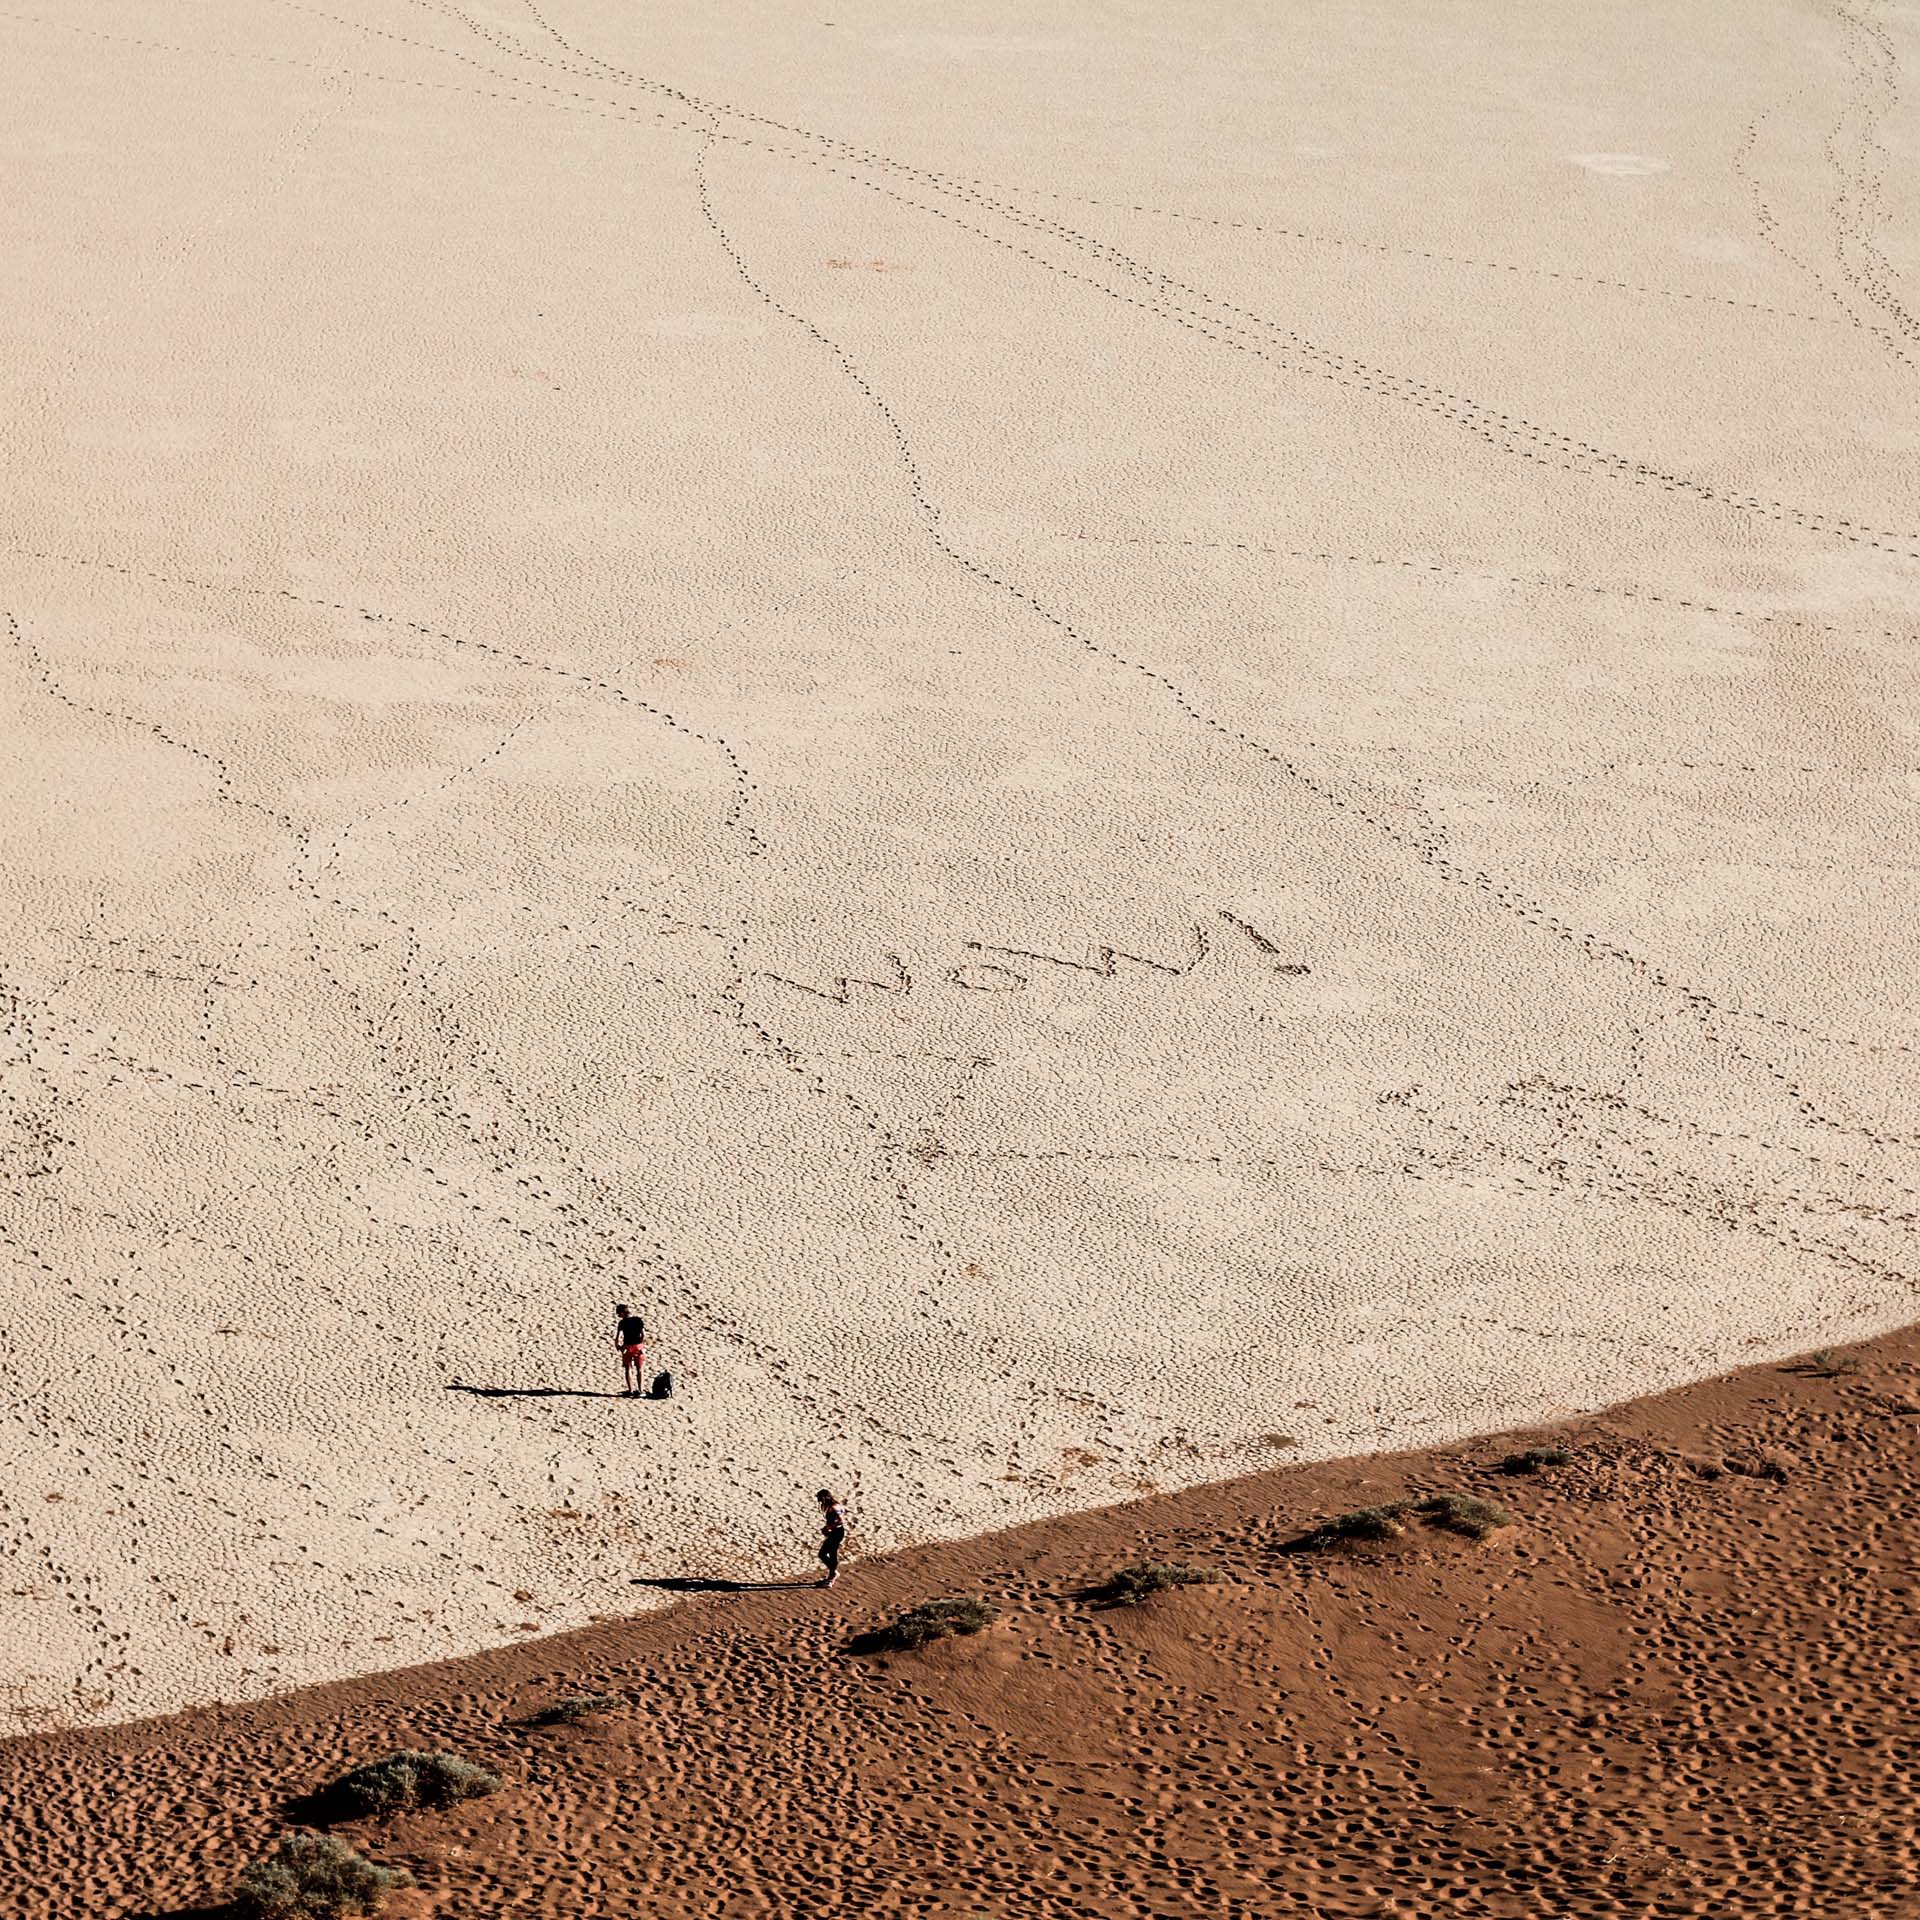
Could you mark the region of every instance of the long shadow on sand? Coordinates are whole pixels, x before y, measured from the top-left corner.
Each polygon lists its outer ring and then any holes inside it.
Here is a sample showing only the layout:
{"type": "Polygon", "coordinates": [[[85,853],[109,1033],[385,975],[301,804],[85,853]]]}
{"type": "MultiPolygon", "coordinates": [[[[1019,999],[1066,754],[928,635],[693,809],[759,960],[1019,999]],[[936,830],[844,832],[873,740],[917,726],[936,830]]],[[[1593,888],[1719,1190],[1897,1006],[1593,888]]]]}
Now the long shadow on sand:
{"type": "Polygon", "coordinates": [[[814,1579],[805,1579],[756,1582],[686,1576],[634,1577],[631,1584],[682,1594],[725,1593],[790,1590],[817,1587],[819,1583],[814,1579]]]}
{"type": "Polygon", "coordinates": [[[447,1385],[446,1390],[483,1398],[519,1397],[639,1398],[643,1396],[607,1391],[558,1387],[508,1387],[475,1385],[453,1381],[447,1385]]]}

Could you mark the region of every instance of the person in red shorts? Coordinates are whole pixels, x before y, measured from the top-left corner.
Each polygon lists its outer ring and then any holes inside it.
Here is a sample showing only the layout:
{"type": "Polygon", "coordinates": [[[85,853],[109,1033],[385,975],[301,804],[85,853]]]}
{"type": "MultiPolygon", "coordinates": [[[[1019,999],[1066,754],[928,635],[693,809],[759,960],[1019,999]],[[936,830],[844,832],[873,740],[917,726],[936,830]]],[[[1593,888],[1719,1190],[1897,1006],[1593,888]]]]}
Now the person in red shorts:
{"type": "Polygon", "coordinates": [[[621,1355],[625,1394],[630,1397],[643,1394],[645,1389],[645,1346],[646,1332],[644,1318],[634,1313],[627,1303],[618,1303],[615,1308],[616,1318],[616,1333],[615,1346],[621,1355]]]}

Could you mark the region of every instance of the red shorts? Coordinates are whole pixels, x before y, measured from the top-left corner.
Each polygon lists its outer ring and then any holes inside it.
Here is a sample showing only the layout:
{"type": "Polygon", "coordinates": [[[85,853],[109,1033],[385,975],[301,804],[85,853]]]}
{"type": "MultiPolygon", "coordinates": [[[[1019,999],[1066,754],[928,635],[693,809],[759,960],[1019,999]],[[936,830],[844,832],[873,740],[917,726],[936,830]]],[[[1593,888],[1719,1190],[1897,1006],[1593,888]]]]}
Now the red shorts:
{"type": "Polygon", "coordinates": [[[636,1343],[622,1347],[620,1350],[623,1361],[638,1365],[642,1364],[644,1359],[644,1345],[636,1343]]]}

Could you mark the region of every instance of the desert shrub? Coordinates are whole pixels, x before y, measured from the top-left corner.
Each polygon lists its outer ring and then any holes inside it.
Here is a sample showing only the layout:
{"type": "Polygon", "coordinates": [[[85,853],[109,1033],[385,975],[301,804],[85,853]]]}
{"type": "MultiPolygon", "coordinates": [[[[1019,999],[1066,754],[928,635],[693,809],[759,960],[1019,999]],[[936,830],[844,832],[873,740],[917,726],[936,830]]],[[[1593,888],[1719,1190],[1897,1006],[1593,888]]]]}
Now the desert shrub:
{"type": "Polygon", "coordinates": [[[534,1726],[565,1725],[575,1724],[600,1713],[613,1711],[629,1704],[626,1696],[608,1692],[590,1692],[564,1696],[529,1716],[526,1724],[534,1726]]]}
{"type": "Polygon", "coordinates": [[[450,1753],[402,1751],[356,1768],[315,1795],[312,1803],[330,1819],[348,1820],[422,1808],[441,1808],[498,1791],[503,1783],[487,1770],[450,1753]]]}
{"type": "Polygon", "coordinates": [[[1857,1357],[1842,1354],[1831,1348],[1821,1348],[1809,1354],[1805,1363],[1806,1369],[1828,1377],[1856,1372],[1859,1366],[1857,1357]]]}
{"type": "Polygon", "coordinates": [[[1288,1542],[1282,1550],[1291,1553],[1316,1551],[1336,1544],[1360,1541],[1384,1541],[1398,1537],[1403,1531],[1403,1520],[1411,1506],[1405,1500],[1356,1509],[1325,1520],[1288,1542]]]}
{"type": "Polygon", "coordinates": [[[1434,1497],[1421,1502],[1417,1510],[1429,1525],[1477,1539],[1483,1538],[1491,1532],[1514,1524],[1513,1517],[1502,1508],[1471,1495],[1449,1494],[1434,1497]]]}
{"type": "Polygon", "coordinates": [[[1000,1610],[991,1602],[971,1595],[923,1603],[884,1627],[861,1636],[854,1644],[857,1651],[900,1651],[918,1648],[940,1638],[978,1633],[997,1619],[1000,1610]]]}
{"type": "Polygon", "coordinates": [[[1399,1501],[1355,1509],[1324,1522],[1315,1532],[1327,1540],[1384,1540],[1396,1537],[1403,1531],[1402,1521],[1408,1509],[1408,1502],[1399,1501]]]}
{"type": "Polygon", "coordinates": [[[1726,1456],[1724,1462],[1726,1471],[1744,1477],[1784,1484],[1790,1478],[1791,1466],[1787,1457],[1773,1450],[1761,1448],[1745,1448],[1726,1456]]]}
{"type": "Polygon", "coordinates": [[[1137,1605],[1154,1594],[1183,1586],[1218,1582],[1223,1576],[1218,1569],[1180,1562],[1141,1562],[1123,1569],[1094,1591],[1094,1597],[1110,1605],[1137,1605]]]}
{"type": "Polygon", "coordinates": [[[298,1830],[283,1836],[272,1854],[246,1868],[239,1877],[229,1910],[240,1920],[335,1920],[335,1916],[370,1915],[378,1913],[388,1890],[410,1884],[410,1876],[403,1871],[373,1865],[336,1836],[298,1830]]]}
{"type": "Polygon", "coordinates": [[[1534,1447],[1508,1456],[1498,1464],[1498,1471],[1510,1475],[1528,1475],[1547,1467],[1563,1466],[1571,1461],[1572,1455],[1564,1449],[1553,1447],[1534,1447]]]}

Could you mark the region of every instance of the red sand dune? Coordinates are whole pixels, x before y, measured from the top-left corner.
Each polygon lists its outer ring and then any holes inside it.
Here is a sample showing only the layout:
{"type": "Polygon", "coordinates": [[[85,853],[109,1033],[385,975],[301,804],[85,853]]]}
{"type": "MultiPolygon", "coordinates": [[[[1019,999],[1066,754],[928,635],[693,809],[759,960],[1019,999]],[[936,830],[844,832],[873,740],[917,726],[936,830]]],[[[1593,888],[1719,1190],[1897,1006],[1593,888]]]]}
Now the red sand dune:
{"type": "Polygon", "coordinates": [[[309,1691],[265,1705],[17,1742],[0,1753],[8,1916],[119,1917],[197,1912],[274,1838],[280,1801],[384,1750],[418,1743],[487,1762],[509,1782],[496,1798],[348,1830],[369,1857],[410,1867],[421,1884],[391,1903],[398,1916],[568,1915],[1271,1916],[1499,1916],[1513,1920],[1809,1915],[1884,1920],[1920,1915],[1914,1825],[1915,1566],[1911,1498],[1920,1462],[1920,1336],[1907,1332],[1859,1350],[1837,1371],[1802,1363],[1706,1382],[1556,1431],[1571,1460],[1522,1477],[1497,1472],[1509,1441],[1290,1470],[855,1566],[839,1589],[698,1594],[672,1610],[478,1658],[309,1691]],[[1286,1544],[1319,1518],[1384,1499],[1452,1490],[1497,1499],[1518,1523],[1480,1542],[1418,1526],[1382,1545],[1287,1553],[1286,1544]],[[851,1655],[847,1639],[923,1599],[986,1595],[1004,1610],[984,1633],[903,1656],[851,1655]],[[1208,1563],[1223,1579],[1106,1609],[1081,1592],[1143,1557],[1208,1563]],[[577,1726],[528,1729],[527,1714],[580,1688],[627,1692],[632,1706],[577,1726]]]}

